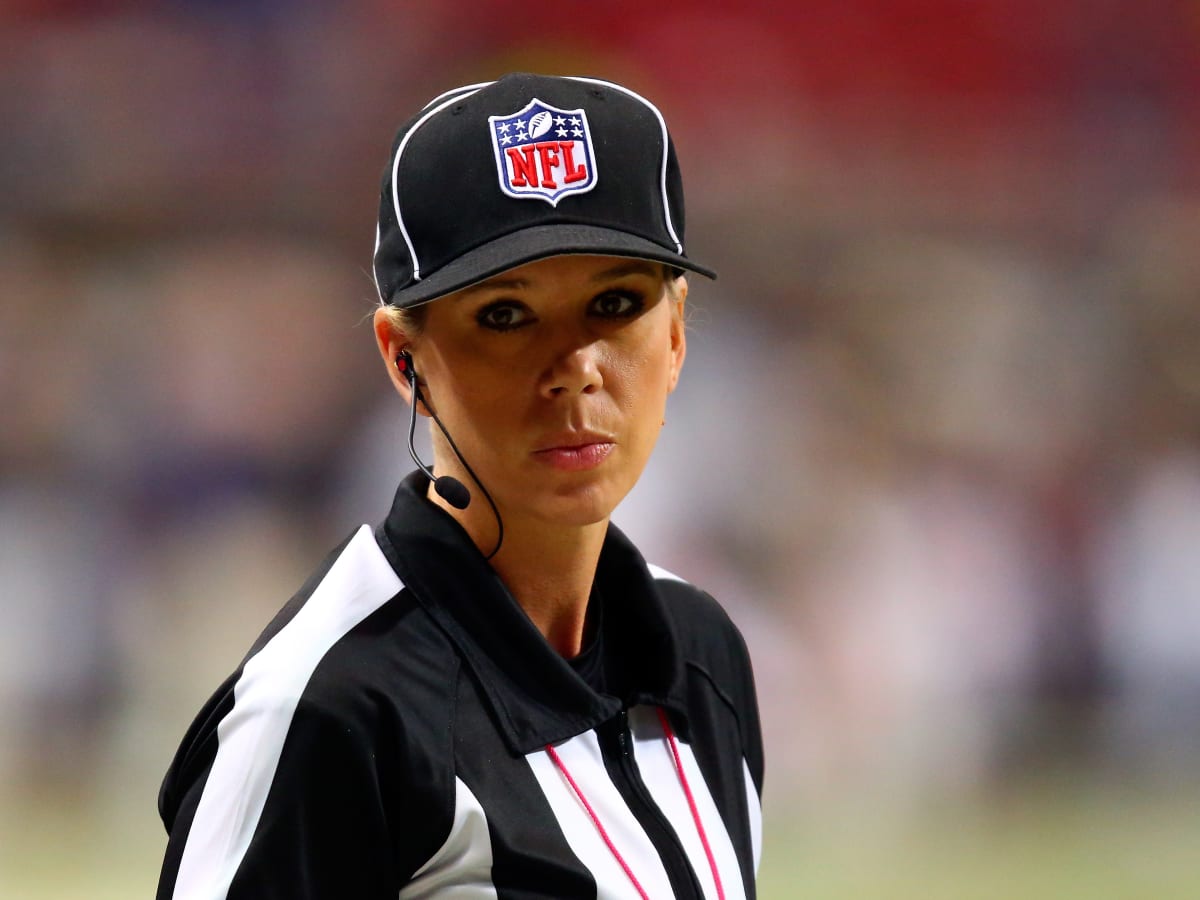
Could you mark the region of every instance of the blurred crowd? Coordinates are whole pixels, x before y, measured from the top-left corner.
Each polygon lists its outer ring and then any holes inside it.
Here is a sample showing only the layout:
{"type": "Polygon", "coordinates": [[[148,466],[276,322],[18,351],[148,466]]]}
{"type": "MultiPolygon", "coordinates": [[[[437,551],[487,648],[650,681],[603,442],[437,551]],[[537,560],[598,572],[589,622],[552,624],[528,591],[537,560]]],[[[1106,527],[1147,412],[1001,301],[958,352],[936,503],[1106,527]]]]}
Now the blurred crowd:
{"type": "Polygon", "coordinates": [[[692,278],[689,360],[652,468],[615,517],[652,559],[712,591],[741,625],[754,653],[768,744],[768,792],[836,796],[852,790],[901,801],[991,790],[1012,778],[1059,765],[1156,781],[1200,776],[1200,25],[1194,4],[1013,0],[577,3],[521,11],[493,2],[29,2],[0,6],[0,544],[0,793],[33,784],[89,793],[115,781],[153,805],[154,789],[190,717],[312,567],[355,525],[380,519],[403,472],[405,407],[389,388],[366,321],[375,299],[368,271],[380,175],[395,127],[434,94],[516,68],[614,78],[654,98],[673,127],[687,186],[690,251],[721,273],[716,283],[692,278]]]}

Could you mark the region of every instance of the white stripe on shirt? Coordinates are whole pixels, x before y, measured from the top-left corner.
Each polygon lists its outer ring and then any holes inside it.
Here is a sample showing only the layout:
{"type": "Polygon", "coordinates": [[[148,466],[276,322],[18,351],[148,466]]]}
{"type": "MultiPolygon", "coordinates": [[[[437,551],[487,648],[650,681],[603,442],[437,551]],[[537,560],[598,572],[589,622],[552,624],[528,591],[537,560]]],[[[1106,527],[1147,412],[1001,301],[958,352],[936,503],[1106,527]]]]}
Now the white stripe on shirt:
{"type": "Polygon", "coordinates": [[[747,762],[743,758],[743,770],[749,816],[750,835],[752,846],[754,868],[756,875],[760,865],[762,850],[762,817],[761,802],[751,773],[747,762]]]}
{"type": "MultiPolygon", "coordinates": [[[[685,850],[707,900],[717,900],[718,895],[710,866],[677,771],[670,747],[655,709],[649,706],[638,706],[629,711],[629,721],[633,736],[634,756],[643,780],[655,803],[667,818],[685,850]]],[[[681,740],[676,740],[682,765],[719,872],[726,900],[746,900],[741,869],[730,837],[690,746],[681,740]]]]}
{"type": "Polygon", "coordinates": [[[371,529],[364,525],[356,532],[298,613],[247,662],[234,688],[235,705],[218,726],[218,748],[187,838],[172,895],[175,900],[224,900],[257,827],[298,701],[321,659],[335,643],[404,587],[378,548],[371,529]]]}
{"type": "MultiPolygon", "coordinates": [[[[555,748],[565,767],[580,786],[610,838],[650,898],[669,898],[674,896],[667,873],[655,847],[609,777],[601,753],[596,732],[589,731],[574,737],[555,748]]],[[[573,853],[591,873],[597,885],[597,900],[639,900],[639,894],[600,835],[595,825],[559,769],[544,750],[529,754],[526,758],[573,853]]]]}
{"type": "Polygon", "coordinates": [[[435,897],[439,900],[495,900],[497,893],[491,874],[493,859],[490,834],[486,814],[478,800],[465,783],[455,777],[455,811],[450,832],[442,846],[413,876],[410,882],[399,891],[399,900],[424,900],[435,897]]]}

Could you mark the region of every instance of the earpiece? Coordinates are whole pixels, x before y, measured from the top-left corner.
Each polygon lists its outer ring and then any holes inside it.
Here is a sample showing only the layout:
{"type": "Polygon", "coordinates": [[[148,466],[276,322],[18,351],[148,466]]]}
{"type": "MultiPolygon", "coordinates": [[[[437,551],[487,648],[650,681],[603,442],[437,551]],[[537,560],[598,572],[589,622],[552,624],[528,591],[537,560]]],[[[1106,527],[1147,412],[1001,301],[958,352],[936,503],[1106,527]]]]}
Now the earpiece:
{"type": "Polygon", "coordinates": [[[415,373],[411,354],[406,349],[397,354],[395,361],[396,368],[406,379],[410,384],[414,382],[415,378],[415,373]]]}

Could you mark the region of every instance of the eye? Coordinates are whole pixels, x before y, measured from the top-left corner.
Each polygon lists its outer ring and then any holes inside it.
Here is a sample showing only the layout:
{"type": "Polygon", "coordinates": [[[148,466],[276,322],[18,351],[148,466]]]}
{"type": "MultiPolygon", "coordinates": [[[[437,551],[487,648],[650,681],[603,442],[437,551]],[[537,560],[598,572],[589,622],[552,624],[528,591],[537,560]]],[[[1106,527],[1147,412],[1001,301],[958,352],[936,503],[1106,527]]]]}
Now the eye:
{"type": "Polygon", "coordinates": [[[641,312],[645,305],[643,296],[635,290],[613,290],[605,292],[594,298],[591,304],[591,314],[606,318],[630,318],[641,312]]]}
{"type": "Polygon", "coordinates": [[[477,311],[476,320],[482,327],[497,331],[510,331],[527,324],[531,319],[531,314],[525,306],[514,301],[498,301],[487,305],[477,311]]]}

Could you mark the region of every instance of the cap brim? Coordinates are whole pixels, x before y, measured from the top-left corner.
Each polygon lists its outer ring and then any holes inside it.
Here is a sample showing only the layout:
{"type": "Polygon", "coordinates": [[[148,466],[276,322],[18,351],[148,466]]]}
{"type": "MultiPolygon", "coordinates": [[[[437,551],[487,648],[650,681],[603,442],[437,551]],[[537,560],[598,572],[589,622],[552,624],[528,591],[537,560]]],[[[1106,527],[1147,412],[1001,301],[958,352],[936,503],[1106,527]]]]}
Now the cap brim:
{"type": "Polygon", "coordinates": [[[509,269],[544,258],[565,255],[596,255],[626,257],[660,262],[716,279],[716,273],[650,240],[622,231],[587,225],[553,224],[532,227],[503,236],[466,253],[408,287],[395,292],[388,303],[401,308],[410,308],[472,285],[509,269]]]}

